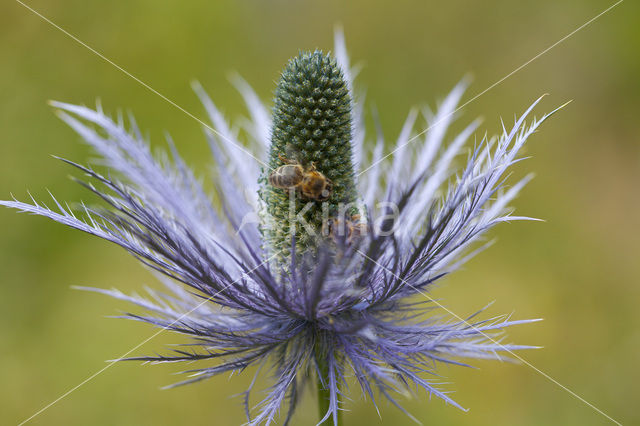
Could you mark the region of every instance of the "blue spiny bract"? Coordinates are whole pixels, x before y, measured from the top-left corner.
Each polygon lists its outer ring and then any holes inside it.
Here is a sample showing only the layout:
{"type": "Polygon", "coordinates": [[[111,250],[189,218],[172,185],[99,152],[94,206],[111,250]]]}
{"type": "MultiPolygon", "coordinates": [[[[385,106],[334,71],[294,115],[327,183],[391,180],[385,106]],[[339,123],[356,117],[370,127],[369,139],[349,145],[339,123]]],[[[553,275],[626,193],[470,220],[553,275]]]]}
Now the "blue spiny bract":
{"type": "MultiPolygon", "coordinates": [[[[550,114],[524,124],[538,100],[502,135],[476,143],[456,176],[451,165],[478,126],[476,121],[455,136],[446,134],[464,90],[464,84],[457,85],[442,103],[427,133],[413,132],[416,114],[410,114],[387,160],[383,156],[385,145],[380,135],[373,150],[367,147],[361,107],[352,110],[345,80],[352,85],[344,45],[336,48],[341,70],[333,59],[320,53],[302,53],[287,65],[277,89],[273,119],[245,82],[239,83],[253,119],[247,129],[249,155],[207,95],[198,86],[197,90],[217,132],[207,131],[216,166],[216,199],[214,203],[176,152],[156,158],[137,127],[112,120],[100,110],[54,102],[62,118],[98,152],[109,173],[103,176],[91,168],[68,162],[89,177],[86,187],[107,203],[108,209],[85,208],[75,214],[56,201],[57,210],[35,202],[0,201],[1,205],[40,215],[121,246],[161,275],[167,290],[163,293],[150,290],[150,296],[126,295],[116,290],[95,290],[135,304],[149,313],[127,316],[187,336],[190,342],[165,355],[139,356],[130,359],[161,362],[198,361],[197,367],[190,363],[184,384],[256,366],[255,374],[271,373],[272,385],[262,400],[250,411],[249,388],[243,400],[250,425],[271,424],[284,404],[288,406],[286,425],[296,405],[300,388],[309,372],[318,372],[324,418],[337,422],[346,389],[339,386],[353,376],[364,395],[388,397],[421,389],[459,408],[450,395],[429,379],[439,364],[461,364],[461,358],[503,358],[500,354],[527,347],[498,342],[494,336],[506,327],[532,320],[512,321],[508,315],[482,320],[466,316],[444,320],[431,312],[440,304],[427,295],[433,283],[460,267],[475,251],[489,229],[504,221],[528,218],[512,216],[508,204],[528,181],[528,176],[504,191],[505,179],[525,142],[550,114]],[[357,197],[354,170],[359,171],[358,189],[373,226],[360,242],[337,255],[328,248],[329,241],[306,239],[302,231],[290,240],[287,230],[288,202],[286,192],[267,184],[265,172],[253,159],[267,159],[269,168],[278,168],[289,150],[306,169],[314,165],[335,184],[325,205],[334,211],[340,202],[353,203],[357,197]],[[263,233],[257,212],[258,192],[277,225],[263,233]],[[289,256],[289,268],[272,260],[290,247],[301,255],[289,256]],[[395,214],[392,228],[374,225],[391,210],[395,214]],[[351,117],[354,124],[354,136],[351,140],[351,117]]],[[[309,220],[318,230],[322,204],[297,197],[295,208],[311,201],[309,220]]],[[[353,226],[352,232],[357,238],[361,231],[353,226]]]]}

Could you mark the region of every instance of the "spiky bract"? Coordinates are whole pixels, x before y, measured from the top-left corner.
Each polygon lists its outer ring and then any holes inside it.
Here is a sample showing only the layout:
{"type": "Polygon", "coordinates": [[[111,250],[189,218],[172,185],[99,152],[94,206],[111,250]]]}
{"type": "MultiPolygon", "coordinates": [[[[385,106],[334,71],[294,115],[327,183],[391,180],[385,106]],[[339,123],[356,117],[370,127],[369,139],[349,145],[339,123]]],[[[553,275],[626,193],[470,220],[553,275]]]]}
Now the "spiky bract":
{"type": "MultiPolygon", "coordinates": [[[[361,108],[354,108],[353,165],[362,172],[358,185],[374,225],[383,219],[360,243],[345,247],[338,257],[320,243],[313,255],[292,255],[286,275],[273,268],[260,229],[257,211],[260,168],[239,147],[241,142],[200,87],[196,87],[217,132],[207,132],[217,165],[217,203],[213,203],[173,148],[172,158],[155,158],[134,123],[128,131],[122,121],[114,122],[101,111],[56,102],[63,119],[92,145],[112,172],[106,177],[90,168],[71,163],[95,182],[84,184],[107,203],[109,210],[85,208],[77,215],[58,202],[56,210],[34,202],[4,201],[0,204],[46,217],[119,245],[162,275],[168,290],[161,293],[150,289],[150,297],[128,296],[116,290],[97,290],[138,305],[150,313],[126,316],[191,337],[190,345],[172,354],[133,358],[160,362],[199,361],[207,364],[190,368],[187,383],[255,365],[255,374],[271,372],[274,384],[252,414],[247,390],[245,401],[250,425],[271,424],[286,401],[292,414],[302,382],[309,371],[320,370],[329,398],[327,417],[336,415],[342,401],[338,389],[348,375],[355,377],[363,393],[374,398],[376,392],[393,400],[393,392],[421,389],[457,406],[450,396],[427,378],[439,363],[461,364],[461,358],[501,358],[500,352],[524,348],[502,343],[494,337],[505,327],[527,321],[512,321],[507,316],[479,321],[471,317],[445,320],[430,314],[437,304],[427,294],[432,283],[464,264],[488,229],[503,221],[527,218],[512,216],[507,206],[528,178],[504,190],[506,172],[518,159],[518,152],[547,116],[526,126],[525,119],[538,101],[497,138],[481,140],[468,154],[466,164],[453,176],[452,163],[479,124],[473,123],[458,135],[447,136],[447,130],[465,87],[459,84],[441,105],[424,137],[412,137],[416,114],[410,114],[388,161],[383,161],[384,141],[380,136],[372,153],[364,148],[365,136],[361,108]],[[389,205],[398,207],[393,221],[388,220],[389,205]]],[[[303,55],[291,63],[284,77],[289,83],[312,78],[327,85],[337,95],[334,116],[342,121],[329,145],[323,133],[303,141],[285,124],[296,119],[283,105],[291,101],[305,108],[306,85],[277,91],[278,119],[269,162],[274,167],[276,153],[291,141],[342,187],[337,199],[354,198],[347,127],[348,98],[334,62],[319,54],[303,55]],[[329,74],[328,80],[296,71],[302,61],[329,74]],[[330,155],[324,149],[341,151],[330,155]],[[292,97],[300,93],[301,102],[292,97]]],[[[265,158],[269,146],[271,124],[266,110],[243,81],[236,80],[251,112],[249,149],[259,158],[265,158]]],[[[350,85],[344,46],[339,42],[335,51],[350,85]]],[[[300,243],[294,238],[291,247],[295,252],[300,243]]],[[[268,190],[267,201],[276,195],[268,190]]]]}

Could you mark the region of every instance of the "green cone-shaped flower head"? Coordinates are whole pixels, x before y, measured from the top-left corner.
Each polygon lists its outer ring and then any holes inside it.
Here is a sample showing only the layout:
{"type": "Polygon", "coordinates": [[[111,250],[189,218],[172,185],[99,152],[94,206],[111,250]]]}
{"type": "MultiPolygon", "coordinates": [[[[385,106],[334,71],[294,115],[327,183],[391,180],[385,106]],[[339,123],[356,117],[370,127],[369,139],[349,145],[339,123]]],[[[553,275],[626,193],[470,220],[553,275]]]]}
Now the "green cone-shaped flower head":
{"type": "Polygon", "coordinates": [[[261,196],[266,206],[264,230],[266,244],[272,252],[290,253],[292,232],[296,240],[296,249],[299,253],[316,246],[318,237],[323,233],[323,223],[332,217],[355,209],[356,194],[351,145],[351,100],[343,74],[334,58],[319,51],[303,52],[288,62],[282,74],[275,92],[272,135],[269,157],[269,169],[263,174],[261,196]],[[287,163],[301,166],[303,172],[317,171],[330,182],[323,197],[314,197],[304,193],[300,185],[289,189],[270,184],[268,177],[274,173],[293,171],[280,168],[287,163]]]}

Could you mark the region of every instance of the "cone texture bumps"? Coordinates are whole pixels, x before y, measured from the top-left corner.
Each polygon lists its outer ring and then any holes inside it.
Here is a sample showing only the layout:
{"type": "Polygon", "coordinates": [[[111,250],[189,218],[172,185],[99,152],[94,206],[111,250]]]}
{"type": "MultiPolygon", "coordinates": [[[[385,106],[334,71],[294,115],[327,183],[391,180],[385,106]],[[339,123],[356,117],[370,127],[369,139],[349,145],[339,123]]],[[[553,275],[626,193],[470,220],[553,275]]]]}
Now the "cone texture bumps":
{"type": "Polygon", "coordinates": [[[275,92],[271,146],[269,152],[269,170],[265,171],[261,180],[261,195],[266,207],[264,234],[269,251],[290,253],[292,230],[296,240],[296,250],[300,253],[315,245],[315,237],[321,235],[323,218],[335,216],[342,205],[352,209],[356,198],[351,145],[351,100],[343,74],[336,62],[331,56],[317,52],[303,52],[289,61],[282,74],[275,92]],[[333,190],[329,199],[323,202],[306,199],[294,192],[270,186],[267,180],[268,174],[284,164],[279,156],[284,156],[307,168],[312,164],[333,183],[333,190]],[[304,228],[303,224],[295,219],[298,214],[313,230],[315,235],[304,228]]]}

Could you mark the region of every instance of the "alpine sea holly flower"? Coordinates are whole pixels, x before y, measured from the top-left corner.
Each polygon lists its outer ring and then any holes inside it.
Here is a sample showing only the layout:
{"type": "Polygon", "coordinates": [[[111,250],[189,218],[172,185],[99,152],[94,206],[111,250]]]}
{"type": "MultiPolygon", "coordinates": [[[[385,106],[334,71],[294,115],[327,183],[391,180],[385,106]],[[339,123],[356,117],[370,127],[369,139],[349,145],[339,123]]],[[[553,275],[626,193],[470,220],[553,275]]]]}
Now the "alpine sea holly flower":
{"type": "Polygon", "coordinates": [[[503,353],[527,347],[498,343],[494,337],[508,326],[532,320],[514,321],[504,315],[486,320],[444,320],[426,315],[437,307],[426,296],[432,283],[453,271],[478,250],[474,246],[489,229],[500,222],[527,218],[513,216],[507,206],[530,177],[505,188],[505,174],[527,139],[550,114],[525,125],[525,120],[539,99],[518,118],[512,128],[471,148],[465,167],[453,176],[452,163],[479,125],[475,121],[456,136],[446,134],[466,85],[460,83],[446,98],[435,115],[425,117],[432,125],[423,135],[414,131],[417,113],[409,114],[388,160],[383,156],[386,144],[379,133],[373,149],[367,148],[362,103],[353,101],[353,83],[342,36],[337,34],[335,59],[320,52],[302,53],[287,65],[277,88],[273,119],[244,80],[237,83],[251,114],[244,146],[201,87],[196,88],[214,127],[205,129],[216,166],[214,203],[170,143],[170,156],[155,157],[132,119],[128,130],[122,119],[114,121],[101,111],[54,101],[62,119],[95,149],[111,172],[106,176],[87,166],[63,160],[89,177],[83,184],[105,202],[108,208],[83,207],[77,214],[55,200],[56,210],[36,202],[4,201],[0,204],[46,217],[119,245],[158,273],[167,290],[162,293],[150,289],[148,298],[112,290],[92,289],[137,305],[149,313],[126,316],[188,336],[193,341],[167,355],[134,357],[129,359],[158,362],[199,361],[200,366],[178,385],[203,380],[224,372],[238,372],[255,365],[255,376],[269,372],[273,380],[266,397],[251,408],[249,387],[243,400],[250,425],[271,424],[284,403],[288,406],[284,424],[291,418],[301,386],[310,378],[317,383],[321,421],[337,424],[348,375],[354,377],[362,392],[374,401],[378,393],[395,402],[393,393],[420,388],[457,407],[462,408],[428,378],[438,363],[462,364],[461,358],[501,358],[503,353]],[[321,197],[303,189],[297,175],[288,185],[275,186],[272,175],[283,165],[297,166],[302,175],[314,171],[332,183],[321,197]],[[327,224],[357,226],[357,239],[324,231],[327,224]],[[267,163],[266,169],[251,163],[246,150],[267,163]]]}
{"type": "Polygon", "coordinates": [[[266,245],[280,254],[289,252],[292,234],[296,236],[296,245],[299,252],[317,244],[317,236],[322,233],[322,225],[328,226],[327,220],[347,213],[346,208],[356,213],[356,193],[351,144],[351,102],[346,82],[336,61],[329,56],[317,51],[313,53],[303,53],[291,60],[283,72],[276,90],[271,141],[269,152],[269,170],[264,172],[272,176],[279,176],[292,170],[298,169],[301,191],[285,191],[263,179],[261,191],[265,206],[264,223],[266,245]],[[304,175],[316,174],[316,179],[307,183],[303,181],[304,175]],[[282,162],[293,163],[295,167],[289,167],[282,162]],[[313,183],[317,184],[316,191],[312,189],[313,183]],[[299,219],[292,222],[291,215],[299,219]]]}

